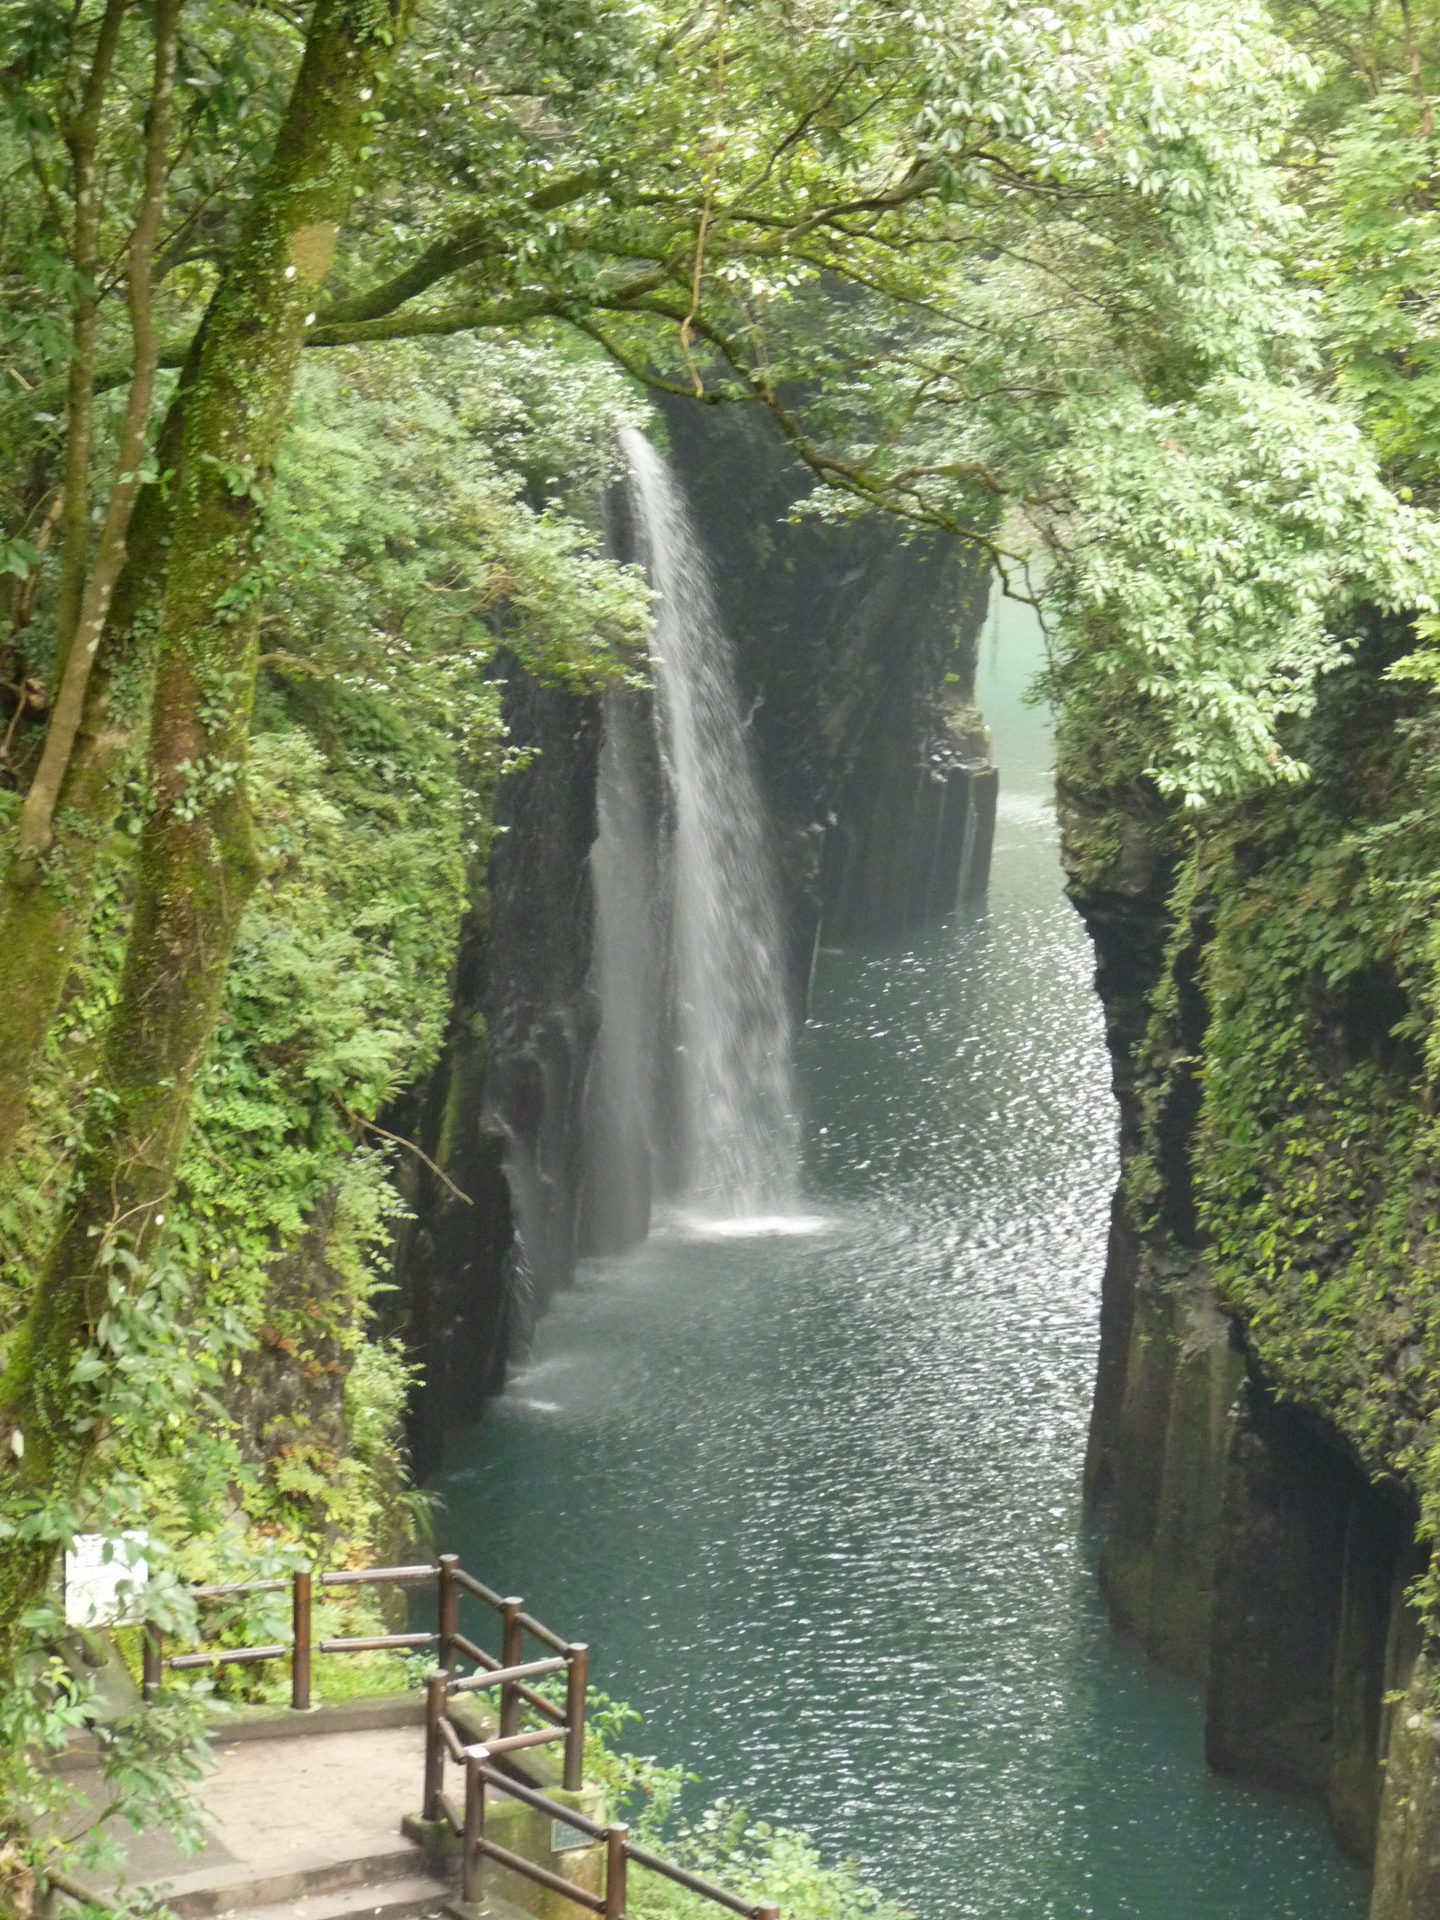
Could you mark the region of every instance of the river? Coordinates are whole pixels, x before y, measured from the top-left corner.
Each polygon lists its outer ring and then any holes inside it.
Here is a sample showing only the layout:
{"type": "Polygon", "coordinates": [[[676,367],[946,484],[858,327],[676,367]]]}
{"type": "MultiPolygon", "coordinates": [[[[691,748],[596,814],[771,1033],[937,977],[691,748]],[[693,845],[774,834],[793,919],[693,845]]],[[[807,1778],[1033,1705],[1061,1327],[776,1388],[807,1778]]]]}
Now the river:
{"type": "Polygon", "coordinates": [[[978,692],[994,732],[1003,791],[990,896],[924,937],[876,950],[823,954],[797,1062],[806,1119],[806,1220],[790,1233],[753,1237],[661,1229],[634,1255],[589,1263],[543,1325],[531,1361],[465,1440],[442,1482],[446,1540],[466,1561],[562,1631],[590,1642],[595,1683],[644,1712],[641,1746],[776,1822],[803,1825],[928,1920],[1359,1920],[1363,1877],[1340,1858],[1314,1806],[1217,1781],[1204,1769],[1197,1701],[1108,1632],[1079,1500],[1108,1198],[1115,1174],[1114,1119],[1087,941],[1060,888],[1046,718],[1020,699],[1038,659],[1038,635],[1023,608],[993,610],[978,692]]]}

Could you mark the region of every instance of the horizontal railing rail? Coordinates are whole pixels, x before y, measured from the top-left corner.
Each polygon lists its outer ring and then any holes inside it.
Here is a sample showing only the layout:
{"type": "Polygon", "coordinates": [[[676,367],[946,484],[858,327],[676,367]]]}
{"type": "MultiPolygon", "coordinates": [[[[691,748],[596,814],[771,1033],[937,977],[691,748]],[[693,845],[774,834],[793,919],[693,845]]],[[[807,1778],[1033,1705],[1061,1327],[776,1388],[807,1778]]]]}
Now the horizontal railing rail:
{"type": "Polygon", "coordinates": [[[142,1693],[147,1700],[159,1692],[166,1672],[200,1671],[228,1666],[288,1661],[291,1669],[291,1706],[304,1711],[311,1705],[313,1655],[397,1650],[416,1652],[437,1646],[440,1630],[314,1638],[315,1588],[334,1589],[385,1584],[400,1587],[438,1581],[439,1567],[427,1564],[320,1573],[318,1577],[309,1570],[299,1570],[288,1576],[234,1582],[197,1584],[189,1589],[192,1598],[204,1608],[245,1597],[290,1591],[291,1635],[289,1641],[239,1647],[207,1646],[187,1651],[168,1651],[160,1630],[151,1626],[145,1630],[142,1655],[142,1693]]]}

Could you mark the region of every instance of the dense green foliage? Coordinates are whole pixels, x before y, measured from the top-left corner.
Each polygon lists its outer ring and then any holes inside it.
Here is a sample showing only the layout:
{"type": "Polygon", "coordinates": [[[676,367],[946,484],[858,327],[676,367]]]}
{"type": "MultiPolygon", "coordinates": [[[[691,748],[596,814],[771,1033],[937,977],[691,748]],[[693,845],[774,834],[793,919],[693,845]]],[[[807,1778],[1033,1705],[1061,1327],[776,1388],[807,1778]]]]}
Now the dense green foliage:
{"type": "MultiPolygon", "coordinates": [[[[643,587],[603,557],[592,520],[641,385],[764,411],[823,483],[809,511],[887,513],[979,543],[1046,604],[1072,784],[1104,812],[1089,860],[1137,814],[1186,853],[1174,959],[1197,920],[1209,1003],[1198,1196],[1223,1294],[1286,1389],[1325,1407],[1381,1470],[1412,1473],[1440,1509],[1429,1269],[1435,835],[1430,789],[1440,572],[1433,6],[1129,0],[730,0],[730,4],[324,0],[303,9],[0,0],[1,355],[0,444],[0,1251],[0,1693],[15,1762],[0,1781],[0,1898],[38,1785],[24,1753],[83,1714],[71,1684],[34,1686],[60,1635],[44,1585],[70,1534],[145,1524],[171,1554],[145,1605],[182,1628],[177,1576],[381,1553],[407,1524],[398,1441],[408,1362],[372,1332],[397,1200],[388,1112],[437,1057],[462,911],[477,912],[504,741],[498,679],[517,670],[582,690],[637,669],[647,618],[643,587]],[[1382,1033],[1334,1034],[1378,979],[1396,1003],[1382,1033]]],[[[755,1869],[823,1887],[803,1844],[745,1829],[755,1869]]],[[[1153,1119],[1164,1113],[1175,993],[1156,995],[1153,1119]]],[[[854,1910],[850,1893],[823,1889],[796,1911],[854,1910]]]]}
{"type": "MultiPolygon", "coordinates": [[[[774,1903],[792,1920],[907,1920],[908,1914],[866,1881],[854,1863],[825,1864],[807,1834],[756,1819],[745,1809],[723,1800],[691,1812],[695,1789],[703,1784],[683,1770],[634,1753],[635,1730],[642,1718],[632,1709],[599,1695],[587,1723],[586,1776],[606,1794],[611,1818],[626,1820],[637,1842],[757,1903],[774,1903]]],[[[641,1920],[710,1920],[714,1905],[652,1873],[636,1871],[627,1887],[628,1911],[641,1920]]]]}
{"type": "Polygon", "coordinates": [[[1197,965],[1206,1018],[1198,1044],[1178,1045],[1174,984],[1157,994],[1148,1053],[1150,1149],[1131,1166],[1131,1191],[1143,1208],[1165,1199],[1157,1158],[1175,1151],[1172,1092],[1178,1076],[1200,1081],[1196,1130],[1187,1150],[1198,1214],[1219,1294],[1282,1394],[1320,1412],[1351,1443],[1370,1474],[1408,1484],[1417,1493],[1426,1537],[1440,1520],[1440,1325],[1436,1322],[1440,1205],[1435,1176],[1436,1124],[1429,1092],[1440,1051],[1436,924],[1440,855],[1435,780],[1435,720],[1426,697],[1382,678],[1397,636],[1380,636],[1326,686],[1304,741],[1315,777],[1301,799],[1257,801],[1196,837],[1178,882],[1172,965],[1197,965]]]}
{"type": "MultiPolygon", "coordinates": [[[[420,386],[409,348],[391,349],[383,366],[319,368],[303,389],[281,472],[268,557],[267,667],[251,752],[251,785],[266,882],[241,935],[165,1240],[201,1288],[199,1328],[224,1328],[228,1345],[265,1346],[316,1382],[342,1383],[381,1273],[395,1199],[387,1169],[397,1150],[363,1127],[434,1061],[442,1034],[468,854],[486,831],[485,797],[506,756],[491,665],[499,646],[538,669],[592,681],[632,657],[644,604],[633,582],[596,556],[592,535],[561,512],[525,504],[526,475],[503,455],[603,478],[613,458],[608,429],[620,398],[589,374],[582,394],[562,355],[524,347],[473,349],[458,343],[420,386]],[[527,389],[555,411],[537,419],[527,389]]],[[[88,961],[51,1036],[51,1067],[1,1219],[16,1280],[41,1254],[55,1214],[72,1116],[84,1097],[124,945],[125,908],[117,873],[93,932],[88,961]]],[[[254,1433],[277,1494],[312,1494],[331,1523],[373,1550],[386,1538],[380,1513],[343,1523],[345,1475],[333,1453],[309,1460],[307,1436],[254,1433]]],[[[273,1511],[262,1501],[251,1517],[297,1528],[309,1510],[273,1511]]],[[[147,803],[137,786],[120,821],[122,848],[147,803]]]]}
{"type": "MultiPolygon", "coordinates": [[[[489,833],[488,796],[507,762],[494,669],[498,653],[584,685],[632,666],[646,600],[634,581],[599,557],[592,532],[566,515],[547,479],[556,472],[599,486],[613,467],[613,419],[626,403],[611,383],[554,349],[460,344],[430,358],[423,385],[408,347],[361,366],[329,363],[304,384],[282,468],[266,561],[271,577],[249,781],[265,878],[241,933],[158,1260],[184,1297],[184,1370],[164,1369],[163,1411],[130,1453],[116,1427],[104,1460],[105,1496],[53,1524],[116,1534],[135,1524],[173,1545],[176,1576],[218,1579],[403,1556],[422,1522],[404,1483],[402,1429],[411,1368],[400,1348],[372,1337],[372,1303],[384,1280],[396,1198],[394,1145],[368,1125],[433,1063],[441,1037],[467,869],[489,833]]],[[[0,1235],[10,1290],[0,1324],[12,1324],[55,1224],[71,1142],[95,1083],[96,1056],[126,945],[126,850],[149,802],[137,778],[123,806],[86,954],[48,1041],[47,1070],[0,1201],[0,1235]]],[[[206,1624],[221,1644],[273,1639],[278,1623],[251,1610],[206,1624]]],[[[161,1625],[191,1630],[166,1597],[153,1551],[146,1605],[161,1625]]],[[[356,1664],[318,1678],[321,1689],[373,1685],[388,1676],[356,1664]]],[[[84,1681],[49,1730],[58,1737],[84,1717],[84,1681]]],[[[116,1755],[171,1724],[137,1717],[116,1755]]],[[[141,1773],[135,1787],[147,1819],[168,1817],[141,1773]]]]}

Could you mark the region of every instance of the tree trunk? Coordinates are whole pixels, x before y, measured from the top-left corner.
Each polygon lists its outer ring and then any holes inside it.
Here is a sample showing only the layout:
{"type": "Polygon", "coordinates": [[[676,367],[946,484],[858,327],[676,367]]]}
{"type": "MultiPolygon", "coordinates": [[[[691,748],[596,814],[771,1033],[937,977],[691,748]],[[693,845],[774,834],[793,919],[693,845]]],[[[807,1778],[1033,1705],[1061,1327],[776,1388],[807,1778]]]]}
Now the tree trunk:
{"type": "MultiPolygon", "coordinates": [[[[85,934],[93,904],[95,869],[115,823],[125,779],[147,709],[152,667],[154,614],[162,599],[171,513],[168,494],[158,484],[143,488],[130,526],[127,561],[111,603],[103,638],[85,692],[81,721],[59,793],[48,856],[42,862],[14,850],[0,880],[0,1169],[13,1152],[49,1028],[57,1011],[70,967],[85,934]]],[[[178,457],[183,397],[195,378],[198,341],[159,437],[156,457],[162,472],[172,469],[178,457]]]]}
{"type": "Polygon", "coordinates": [[[98,332],[102,208],[97,166],[103,112],[130,0],[106,0],[83,93],[65,129],[72,167],[75,211],[71,250],[75,279],[62,494],[62,530],[57,618],[58,656],[63,662],[79,612],[90,537],[90,469],[93,438],[95,355],[98,332]]]}
{"type": "Polygon", "coordinates": [[[15,1686],[24,1612],[43,1597],[57,1545],[98,1442],[109,1382],[96,1327],[106,1299],[108,1253],[120,1244],[143,1251],[159,1221],[188,1126],[195,1082],[216,1018],[238,925],[258,872],[243,778],[257,653],[256,547],[307,325],[331,260],[373,94],[401,33],[407,0],[317,0],[293,96],[272,159],[252,201],[237,251],[207,315],[193,383],[181,402],[168,550],[156,636],[156,677],[149,751],[154,803],[137,851],[133,924],[87,1133],[59,1231],[0,1375],[0,1518],[38,1501],[55,1519],[32,1529],[40,1538],[8,1539],[0,1563],[0,1688],[15,1686]],[[76,1377],[75,1361],[89,1351],[102,1363],[94,1378],[76,1377]]]}

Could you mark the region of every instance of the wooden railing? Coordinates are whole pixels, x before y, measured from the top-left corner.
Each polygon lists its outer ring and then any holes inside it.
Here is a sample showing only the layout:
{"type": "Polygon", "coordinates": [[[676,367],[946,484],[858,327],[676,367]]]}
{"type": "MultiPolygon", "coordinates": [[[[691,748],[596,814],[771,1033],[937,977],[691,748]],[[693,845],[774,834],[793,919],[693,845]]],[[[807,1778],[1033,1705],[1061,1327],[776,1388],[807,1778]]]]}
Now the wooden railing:
{"type": "Polygon", "coordinates": [[[498,1594],[461,1568],[456,1555],[440,1555],[436,1564],[389,1567],[197,1586],[189,1590],[201,1607],[252,1594],[290,1592],[291,1636],[288,1642],[232,1648],[214,1647],[167,1653],[160,1631],[147,1627],[143,1644],[142,1692],[148,1700],[159,1691],[166,1673],[289,1660],[292,1708],[303,1710],[311,1706],[313,1654],[435,1650],[437,1664],[426,1680],[423,1817],[448,1826],[460,1841],[463,1898],[478,1901],[484,1861],[489,1860],[607,1920],[624,1920],[629,1866],[655,1873],[746,1920],[780,1920],[776,1905],[756,1905],[632,1842],[626,1825],[600,1825],[567,1805],[548,1798],[520,1771],[514,1756],[531,1749],[563,1742],[562,1784],[571,1793],[582,1787],[589,1649],[582,1643],[568,1642],[525,1611],[523,1600],[498,1594]],[[492,1792],[511,1797],[605,1848],[602,1892],[593,1892],[486,1837],[486,1796],[492,1792]],[[405,1587],[433,1584],[436,1590],[435,1628],[401,1633],[314,1639],[315,1591],[382,1585],[405,1587]],[[484,1693],[498,1694],[495,1732],[476,1744],[455,1714],[456,1702],[484,1693]],[[492,1654],[461,1629],[461,1601],[466,1595],[500,1617],[500,1653],[492,1654]],[[446,1768],[452,1763],[464,1770],[463,1802],[458,1806],[446,1793],[446,1768]],[[534,1685],[564,1673],[563,1704],[534,1685]],[[546,1650],[540,1658],[526,1658],[528,1639],[546,1650]],[[522,1728],[526,1712],[544,1724],[522,1728]],[[462,1659],[474,1669],[466,1675],[456,1671],[462,1659]]]}
{"type": "Polygon", "coordinates": [[[438,1570],[439,1598],[437,1639],[440,1665],[427,1679],[425,1804],[429,1808],[434,1784],[442,1778],[446,1755],[464,1744],[451,1716],[451,1702],[466,1695],[498,1693],[497,1732],[487,1745],[493,1757],[564,1741],[563,1786],[572,1792],[582,1785],[588,1650],[584,1643],[569,1643],[526,1612],[522,1599],[498,1595],[460,1567],[455,1556],[441,1556],[438,1570]],[[496,1658],[459,1630],[460,1596],[468,1594],[501,1617],[500,1656],[496,1658]],[[537,1691],[532,1682],[553,1677],[565,1672],[564,1706],[537,1691]],[[526,1709],[546,1724],[537,1729],[521,1730],[520,1719],[526,1709]],[[549,1651],[539,1659],[526,1659],[527,1637],[549,1651]],[[470,1661],[476,1670],[466,1677],[455,1674],[457,1657],[470,1661]]]}

